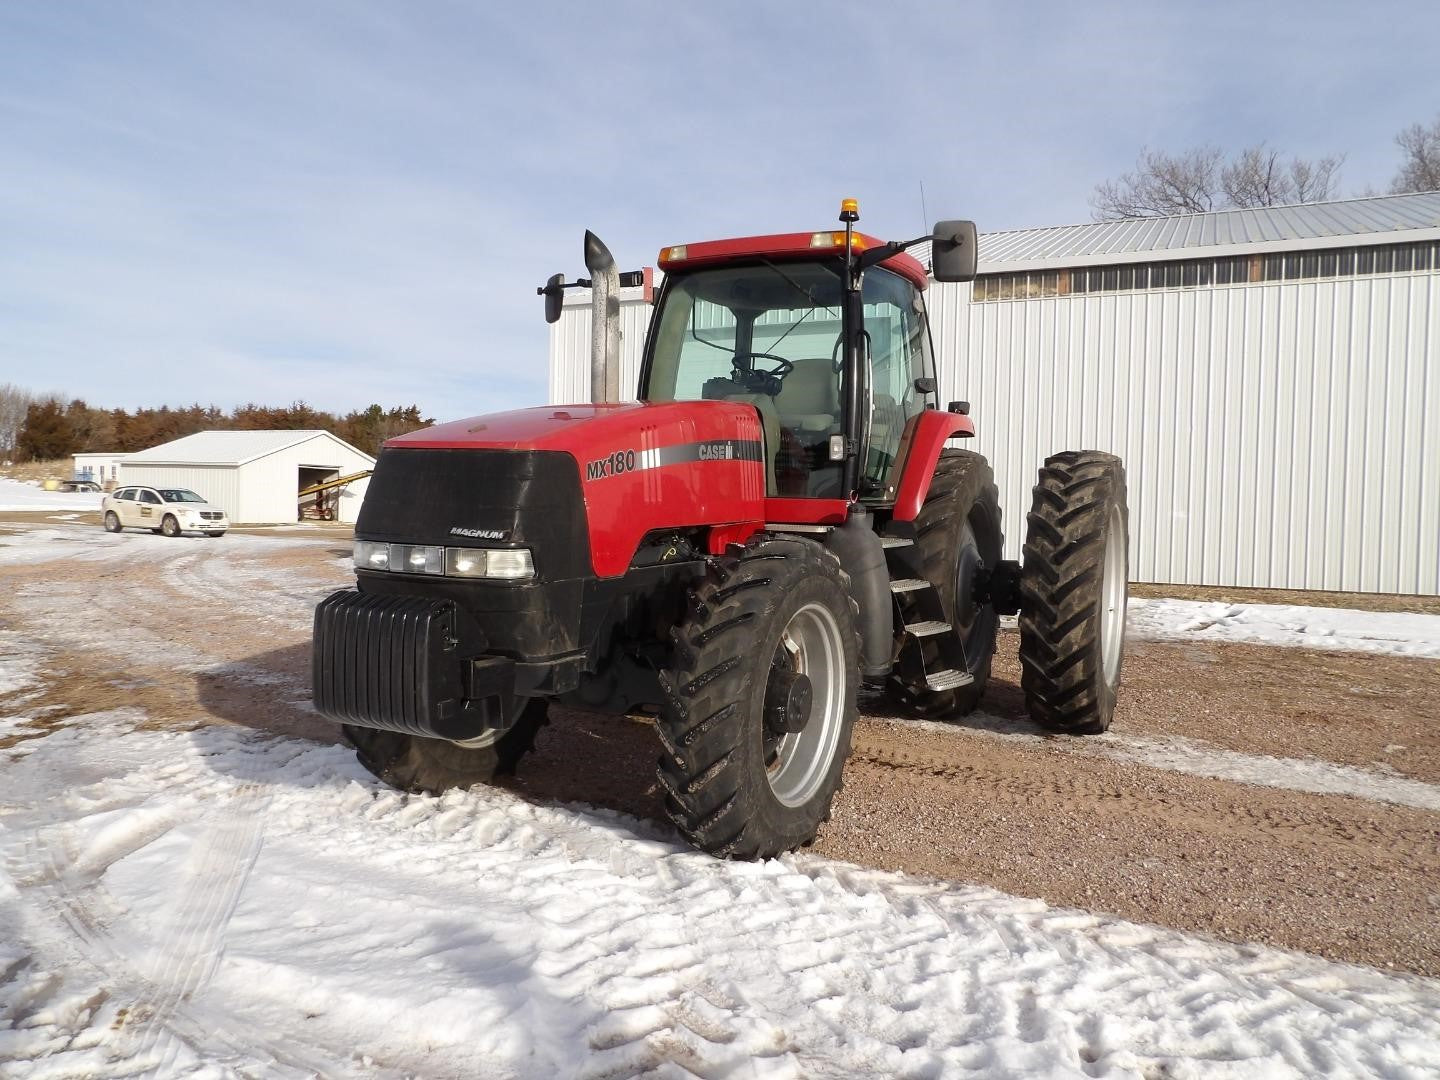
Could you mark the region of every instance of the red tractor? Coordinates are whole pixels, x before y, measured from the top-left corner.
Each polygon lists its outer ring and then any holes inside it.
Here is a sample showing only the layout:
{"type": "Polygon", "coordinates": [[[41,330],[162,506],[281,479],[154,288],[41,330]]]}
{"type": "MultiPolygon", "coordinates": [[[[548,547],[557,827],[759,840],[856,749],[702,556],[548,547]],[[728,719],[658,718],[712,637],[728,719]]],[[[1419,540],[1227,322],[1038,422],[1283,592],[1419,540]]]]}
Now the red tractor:
{"type": "MultiPolygon", "coordinates": [[[[621,280],[605,247],[586,234],[595,312],[594,403],[532,408],[458,421],[391,439],[380,454],[355,531],[356,588],[334,593],[315,610],[313,670],[316,709],[343,724],[368,769],[405,790],[435,792],[492,778],[530,749],[550,703],[654,717],[662,749],[658,772],[671,818],[692,845],[721,857],[765,858],[810,842],[828,815],[850,745],[860,685],[889,689],[916,713],[944,719],[974,710],[987,685],[1000,615],[1019,613],[1024,692],[1032,717],[1054,732],[1100,733],[1111,721],[1121,664],[1127,589],[1127,518],[1124,468],[1118,458],[1091,450],[1053,455],[1039,472],[1021,565],[1002,558],[1001,507],[986,459],[945,444],[975,434],[965,401],[941,405],[924,299],[927,271],[905,249],[929,240],[936,281],[969,281],[976,271],[974,223],[941,221],[930,236],[892,244],[855,232],[856,204],[845,200],[839,230],[694,243],[661,250],[662,281],[646,342],[637,403],[617,404],[617,288],[621,280]]],[[[548,319],[558,318],[563,277],[545,286],[548,319]]]]}

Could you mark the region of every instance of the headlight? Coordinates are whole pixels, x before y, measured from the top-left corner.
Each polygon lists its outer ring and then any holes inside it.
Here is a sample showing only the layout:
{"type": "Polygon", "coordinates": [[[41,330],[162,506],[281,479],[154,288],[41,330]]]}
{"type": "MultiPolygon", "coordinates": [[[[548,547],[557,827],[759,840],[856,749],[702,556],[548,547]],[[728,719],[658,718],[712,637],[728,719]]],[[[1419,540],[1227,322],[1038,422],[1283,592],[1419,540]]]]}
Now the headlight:
{"type": "Polygon", "coordinates": [[[442,575],[445,571],[445,548],[438,546],[391,544],[390,550],[389,570],[409,573],[442,575]]]}
{"type": "Polygon", "coordinates": [[[488,551],[488,560],[487,577],[517,580],[530,578],[535,574],[531,553],[528,549],[492,549],[488,551]]]}
{"type": "Polygon", "coordinates": [[[354,542],[353,559],[357,569],[382,570],[405,573],[440,575],[461,578],[527,580],[534,576],[533,554],[526,548],[503,549],[394,544],[358,540],[354,542]]]}
{"type": "Polygon", "coordinates": [[[463,577],[487,577],[488,556],[489,552],[484,549],[457,548],[446,548],[446,567],[445,571],[448,576],[463,577]]]}
{"type": "Polygon", "coordinates": [[[358,540],[354,542],[353,555],[353,560],[356,567],[378,570],[388,569],[390,563],[389,544],[358,540]]]}

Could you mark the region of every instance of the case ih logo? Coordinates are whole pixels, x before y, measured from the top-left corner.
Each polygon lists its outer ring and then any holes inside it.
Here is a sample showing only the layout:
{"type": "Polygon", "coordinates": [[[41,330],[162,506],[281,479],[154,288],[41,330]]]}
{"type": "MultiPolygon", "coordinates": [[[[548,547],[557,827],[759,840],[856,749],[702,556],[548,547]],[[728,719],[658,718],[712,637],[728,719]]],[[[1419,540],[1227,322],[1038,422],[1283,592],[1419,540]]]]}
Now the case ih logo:
{"type": "Polygon", "coordinates": [[[593,481],[635,470],[637,466],[637,456],[634,449],[616,451],[606,457],[586,463],[586,481],[593,481]]]}
{"type": "Polygon", "coordinates": [[[729,440],[705,442],[698,443],[698,460],[729,460],[735,457],[735,448],[729,440]]]}

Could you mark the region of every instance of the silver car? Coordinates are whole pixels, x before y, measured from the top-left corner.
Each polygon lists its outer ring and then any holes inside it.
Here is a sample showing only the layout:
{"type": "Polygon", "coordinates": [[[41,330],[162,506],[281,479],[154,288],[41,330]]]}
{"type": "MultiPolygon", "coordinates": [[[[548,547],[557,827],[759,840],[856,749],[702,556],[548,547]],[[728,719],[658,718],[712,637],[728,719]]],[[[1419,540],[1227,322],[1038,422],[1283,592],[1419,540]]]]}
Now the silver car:
{"type": "Polygon", "coordinates": [[[102,504],[104,526],[108,531],[118,532],[127,527],[149,528],[153,532],[175,537],[187,532],[201,532],[210,537],[222,536],[228,527],[228,520],[223,510],[210,504],[192,490],[176,488],[129,486],[118,489],[104,498],[102,504]]]}

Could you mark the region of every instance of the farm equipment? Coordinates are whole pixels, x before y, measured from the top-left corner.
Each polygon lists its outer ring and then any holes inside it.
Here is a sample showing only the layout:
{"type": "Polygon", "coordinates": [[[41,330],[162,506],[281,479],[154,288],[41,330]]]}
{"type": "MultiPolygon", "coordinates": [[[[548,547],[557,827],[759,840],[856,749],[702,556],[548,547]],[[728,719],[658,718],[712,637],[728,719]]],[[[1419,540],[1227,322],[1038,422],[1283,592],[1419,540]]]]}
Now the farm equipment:
{"type": "Polygon", "coordinates": [[[1031,716],[1050,731],[1078,734],[1104,731],[1112,718],[1123,650],[1128,548],[1125,474],[1119,458],[1090,450],[1055,454],[1039,470],[1021,564],[1002,558],[1001,514],[991,468],[982,456],[945,445],[976,433],[965,401],[941,405],[925,307],[926,269],[905,250],[928,240],[937,281],[970,281],[977,265],[974,223],[947,220],[916,241],[884,242],[856,231],[857,205],[843,202],[840,229],[687,244],[666,248],[635,403],[618,404],[618,287],[639,277],[618,274],[606,247],[586,233],[587,281],[553,277],[543,289],[549,321],[559,318],[562,290],[578,284],[593,290],[592,403],[532,408],[458,421],[390,439],[380,454],[355,531],[356,588],[334,593],[315,610],[313,668],[316,709],[343,724],[366,767],[402,789],[436,792],[509,772],[532,746],[550,703],[653,717],[661,748],[658,776],[672,820],[694,846],[722,857],[765,858],[811,842],[828,814],[850,746],[860,685],[888,689],[915,713],[942,719],[973,711],[987,686],[1000,616],[1018,613],[1023,689],[1031,716]]]}
{"type": "Polygon", "coordinates": [[[298,491],[298,497],[301,501],[300,516],[302,520],[313,520],[334,521],[338,514],[338,501],[345,488],[350,484],[369,477],[373,470],[364,470],[349,475],[338,477],[305,487],[298,491]]]}

